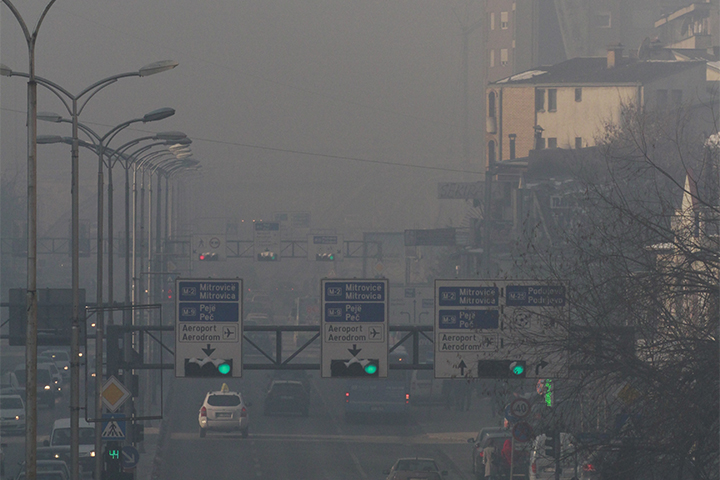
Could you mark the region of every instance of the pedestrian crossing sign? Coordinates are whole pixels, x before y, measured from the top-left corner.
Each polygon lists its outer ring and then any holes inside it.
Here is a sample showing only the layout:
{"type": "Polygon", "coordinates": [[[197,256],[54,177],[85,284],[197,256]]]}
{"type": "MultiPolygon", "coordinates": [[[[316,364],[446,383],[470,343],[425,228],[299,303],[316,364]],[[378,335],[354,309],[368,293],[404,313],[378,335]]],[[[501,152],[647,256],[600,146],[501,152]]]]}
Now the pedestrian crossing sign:
{"type": "Polygon", "coordinates": [[[102,429],[102,440],[124,440],[126,437],[126,420],[116,420],[116,418],[122,418],[124,414],[103,414],[102,429]]]}

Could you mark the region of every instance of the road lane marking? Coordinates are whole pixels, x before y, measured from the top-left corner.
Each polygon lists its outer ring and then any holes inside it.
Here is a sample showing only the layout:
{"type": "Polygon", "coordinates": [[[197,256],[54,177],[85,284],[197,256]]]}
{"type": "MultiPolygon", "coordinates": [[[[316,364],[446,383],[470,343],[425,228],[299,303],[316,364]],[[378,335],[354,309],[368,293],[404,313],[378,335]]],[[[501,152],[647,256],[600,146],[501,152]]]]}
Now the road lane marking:
{"type": "MultiPolygon", "coordinates": [[[[410,436],[357,435],[297,434],[281,434],[253,433],[254,441],[261,442],[335,442],[382,444],[405,444],[409,445],[426,444],[466,444],[469,437],[473,436],[474,432],[453,432],[446,434],[422,434],[410,436]]],[[[174,432],[170,435],[172,440],[190,440],[197,441],[197,432],[174,432]]],[[[239,438],[239,436],[216,434],[205,438],[204,442],[216,440],[225,442],[229,438],[239,438]]]]}

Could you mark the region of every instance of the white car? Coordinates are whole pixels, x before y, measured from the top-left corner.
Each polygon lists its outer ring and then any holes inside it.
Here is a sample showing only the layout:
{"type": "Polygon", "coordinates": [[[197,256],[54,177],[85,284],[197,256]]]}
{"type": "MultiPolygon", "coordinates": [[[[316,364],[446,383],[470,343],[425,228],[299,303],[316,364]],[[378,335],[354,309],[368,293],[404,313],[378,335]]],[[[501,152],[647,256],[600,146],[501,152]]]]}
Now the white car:
{"type": "MultiPolygon", "coordinates": [[[[94,426],[90,424],[81,417],[79,420],[79,463],[85,472],[90,472],[94,471],[95,463],[95,445],[94,426]]],[[[55,421],[49,439],[43,442],[43,446],[56,447],[61,447],[70,446],[71,436],[70,418],[62,418],[55,421]]]]}
{"type": "Polygon", "coordinates": [[[20,395],[12,394],[14,395],[0,395],[0,432],[5,432],[24,433],[26,424],[25,415],[25,407],[22,399],[20,395]]]}
{"type": "Polygon", "coordinates": [[[204,438],[208,430],[240,430],[244,438],[248,436],[249,421],[248,410],[249,405],[244,402],[242,396],[239,392],[231,392],[227,384],[223,384],[220,391],[212,391],[207,393],[201,407],[198,415],[199,427],[199,437],[204,438]]]}

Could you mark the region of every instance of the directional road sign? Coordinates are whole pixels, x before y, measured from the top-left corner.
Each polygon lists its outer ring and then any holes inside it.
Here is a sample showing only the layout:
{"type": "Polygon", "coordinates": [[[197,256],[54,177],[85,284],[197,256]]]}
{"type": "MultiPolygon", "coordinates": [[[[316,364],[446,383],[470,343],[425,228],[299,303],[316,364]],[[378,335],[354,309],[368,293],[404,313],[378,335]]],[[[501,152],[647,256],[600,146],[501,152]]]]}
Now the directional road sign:
{"type": "Polygon", "coordinates": [[[199,261],[201,256],[208,258],[212,258],[216,261],[226,261],[226,235],[205,235],[192,235],[192,258],[199,261]]]}
{"type": "Polygon", "coordinates": [[[129,469],[136,467],[138,463],[140,458],[140,454],[136,448],[132,446],[128,445],[122,447],[121,464],[122,468],[129,469]]]}
{"type": "Polygon", "coordinates": [[[387,377],[389,299],[387,279],[347,279],[322,279],[321,284],[321,377],[387,377]]]}
{"type": "Polygon", "coordinates": [[[472,378],[546,378],[566,375],[566,360],[558,347],[562,331],[554,325],[564,315],[565,299],[565,286],[540,281],[484,280],[435,280],[435,316],[434,321],[435,343],[435,378],[467,377],[472,378]]]}
{"type": "Polygon", "coordinates": [[[308,260],[313,261],[338,261],[343,259],[343,235],[308,235],[308,246],[307,250],[308,254],[308,260]]]}
{"type": "Polygon", "coordinates": [[[242,300],[243,284],[241,279],[176,279],[176,324],[175,377],[242,377],[242,300]]]}
{"type": "Polygon", "coordinates": [[[102,416],[102,423],[101,432],[102,440],[124,440],[126,436],[126,421],[122,420],[114,420],[117,418],[121,418],[125,416],[124,414],[103,413],[102,416]]]}
{"type": "Polygon", "coordinates": [[[261,222],[259,221],[254,223],[254,251],[256,260],[261,261],[271,258],[276,261],[280,259],[281,255],[281,231],[279,222],[261,222]]]}

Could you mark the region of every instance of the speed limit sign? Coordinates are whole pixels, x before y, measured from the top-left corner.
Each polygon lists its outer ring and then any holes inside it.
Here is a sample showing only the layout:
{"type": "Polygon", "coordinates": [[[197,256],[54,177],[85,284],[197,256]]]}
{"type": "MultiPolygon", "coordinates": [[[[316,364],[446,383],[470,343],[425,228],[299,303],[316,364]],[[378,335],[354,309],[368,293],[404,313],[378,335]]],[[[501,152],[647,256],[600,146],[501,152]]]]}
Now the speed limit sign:
{"type": "Polygon", "coordinates": [[[510,412],[512,416],[519,418],[523,418],[527,416],[530,412],[531,405],[529,401],[523,398],[517,398],[511,402],[510,407],[510,412]]]}

